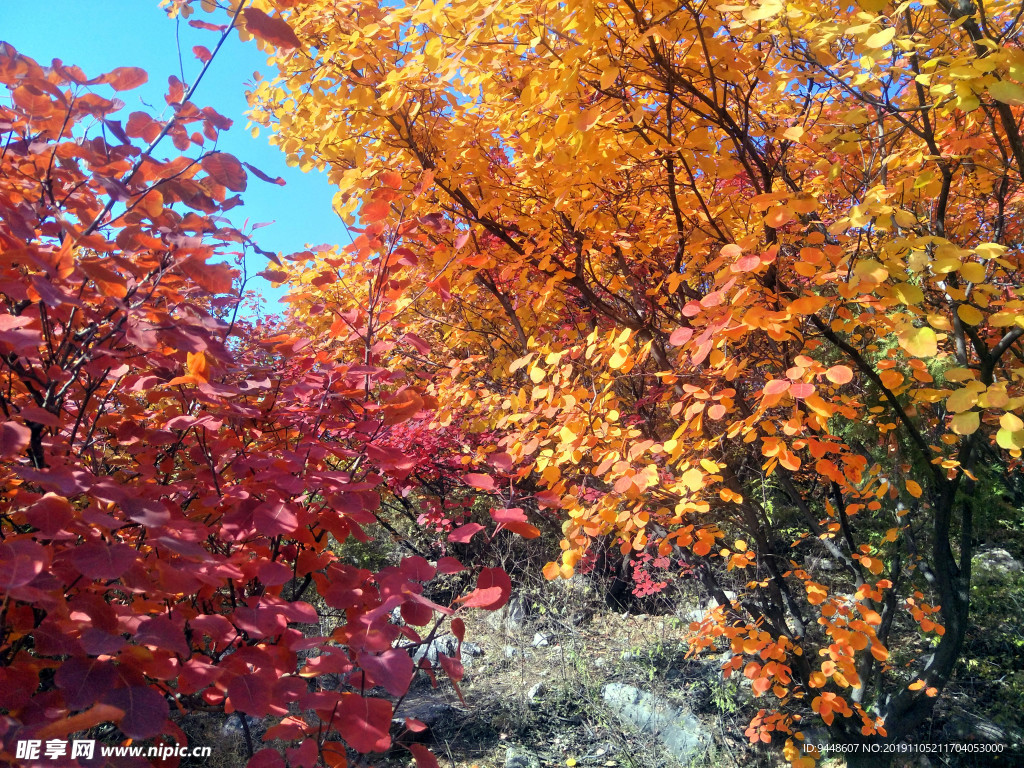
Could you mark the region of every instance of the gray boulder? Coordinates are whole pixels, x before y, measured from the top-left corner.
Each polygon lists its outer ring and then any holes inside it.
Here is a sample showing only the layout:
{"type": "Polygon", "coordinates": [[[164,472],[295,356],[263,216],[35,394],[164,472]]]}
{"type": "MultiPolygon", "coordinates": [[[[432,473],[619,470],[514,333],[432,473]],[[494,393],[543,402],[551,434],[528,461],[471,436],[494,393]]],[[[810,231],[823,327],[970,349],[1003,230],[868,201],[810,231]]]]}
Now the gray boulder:
{"type": "Polygon", "coordinates": [[[540,768],[540,762],[537,756],[530,753],[520,748],[509,747],[506,752],[504,768],[540,768]]]}
{"type": "MultiPolygon", "coordinates": [[[[430,643],[421,646],[414,652],[413,659],[414,663],[418,665],[421,660],[425,658],[432,665],[436,665],[438,661],[438,653],[448,656],[454,656],[459,646],[458,639],[453,635],[438,635],[430,643]]],[[[472,659],[483,655],[483,650],[477,644],[463,642],[461,646],[461,660],[464,666],[469,666],[472,659]]]]}
{"type": "Polygon", "coordinates": [[[526,608],[524,600],[518,597],[512,597],[507,604],[497,611],[491,613],[487,618],[488,624],[495,629],[510,633],[519,631],[523,627],[526,617],[526,608]]]}
{"type": "Polygon", "coordinates": [[[1011,556],[1009,552],[1003,548],[995,547],[977,553],[972,560],[972,571],[974,583],[983,584],[998,584],[1007,582],[1012,580],[1021,574],[1024,568],[1020,562],[1011,556]]]}
{"type": "Polygon", "coordinates": [[[711,744],[711,736],[697,717],[690,712],[676,707],[660,697],[632,686],[618,683],[610,683],[605,686],[602,695],[607,706],[621,717],[636,726],[641,732],[650,734],[659,740],[670,754],[682,764],[686,764],[705,752],[711,744]]]}

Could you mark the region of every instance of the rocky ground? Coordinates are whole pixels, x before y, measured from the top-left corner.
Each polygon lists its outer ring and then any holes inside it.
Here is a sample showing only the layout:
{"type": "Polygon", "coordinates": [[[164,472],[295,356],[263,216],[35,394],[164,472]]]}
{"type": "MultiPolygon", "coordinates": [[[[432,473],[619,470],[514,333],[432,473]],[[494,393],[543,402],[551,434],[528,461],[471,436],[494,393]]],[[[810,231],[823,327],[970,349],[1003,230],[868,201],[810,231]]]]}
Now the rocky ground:
{"type": "MultiPolygon", "coordinates": [[[[687,659],[685,639],[689,623],[700,607],[695,595],[673,594],[657,614],[609,608],[591,583],[581,578],[522,589],[502,611],[468,614],[461,699],[443,675],[438,690],[422,675],[396,710],[393,752],[367,760],[354,754],[352,765],[405,768],[413,763],[403,740],[429,743],[443,768],[553,768],[557,766],[606,766],[610,768],[700,768],[746,766],[766,768],[784,765],[779,754],[751,745],[742,733],[759,706],[739,680],[724,681],[719,671],[722,658],[687,659]],[[413,735],[403,728],[406,716],[428,723],[429,731],[413,735]]],[[[948,755],[896,760],[895,768],[922,768],[1024,765],[1024,568],[1004,550],[990,548],[978,556],[969,656],[918,740],[925,743],[977,741],[1006,746],[995,760],[948,755]]],[[[198,744],[218,744],[218,760],[203,762],[203,768],[234,768],[246,762],[245,732],[236,716],[223,722],[214,716],[194,715],[195,723],[181,723],[198,744]]],[[[426,653],[453,653],[455,638],[441,636],[426,653]]],[[[263,724],[247,722],[253,744],[260,749],[263,724]]],[[[840,760],[825,760],[823,768],[840,768],[840,760]]]]}
{"type": "MultiPolygon", "coordinates": [[[[498,614],[478,615],[470,621],[466,640],[472,638],[461,702],[452,689],[434,691],[422,680],[406,703],[432,715],[430,738],[441,765],[458,768],[548,768],[574,765],[637,768],[783,765],[778,755],[750,745],[742,732],[758,706],[739,681],[723,681],[718,670],[721,658],[686,659],[685,635],[695,604],[678,604],[675,615],[650,615],[611,610],[601,605],[585,582],[551,587],[560,591],[530,598],[518,597],[498,614]]],[[[975,657],[947,692],[920,742],[977,741],[1005,745],[1004,753],[994,758],[935,756],[896,760],[897,768],[1024,765],[1023,689],[1015,684],[1021,671],[1016,655],[1002,656],[1006,674],[999,680],[979,673],[1004,644],[1019,647],[1024,613],[1013,606],[1014,595],[1024,595],[1021,565],[1004,551],[992,549],[981,554],[975,657]],[[1012,610],[1007,616],[992,608],[1000,604],[1012,610]]],[[[391,766],[404,765],[408,759],[398,751],[389,758],[391,766]]],[[[822,761],[824,768],[838,768],[841,760],[822,761]]]]}

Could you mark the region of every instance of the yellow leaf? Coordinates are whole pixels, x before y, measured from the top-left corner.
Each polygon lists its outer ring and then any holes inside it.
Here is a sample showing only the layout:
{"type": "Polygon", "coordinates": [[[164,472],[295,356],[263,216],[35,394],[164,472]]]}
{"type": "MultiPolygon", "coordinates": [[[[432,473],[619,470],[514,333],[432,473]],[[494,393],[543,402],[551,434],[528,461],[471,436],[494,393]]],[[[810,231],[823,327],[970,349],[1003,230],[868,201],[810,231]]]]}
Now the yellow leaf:
{"type": "Polygon", "coordinates": [[[1024,430],[1020,431],[1011,431],[1004,428],[997,431],[996,440],[997,444],[1001,447],[1008,450],[1019,450],[1024,449],[1024,430]]]}
{"type": "Polygon", "coordinates": [[[923,493],[922,487],[916,481],[910,480],[906,480],[905,486],[908,493],[915,498],[920,498],[923,493]]]}
{"type": "Polygon", "coordinates": [[[1024,429],[1024,421],[1016,415],[1012,413],[1004,413],[1000,418],[1000,427],[1010,432],[1018,432],[1024,429]]]}
{"type": "MultiPolygon", "coordinates": [[[[801,126],[793,126],[783,131],[783,137],[790,141],[799,142],[805,131],[801,126]]],[[[813,201],[811,208],[813,211],[813,201]]],[[[811,211],[803,211],[807,213],[811,211]]]]}
{"type": "Polygon", "coordinates": [[[854,273],[863,280],[868,280],[876,282],[883,282],[888,276],[888,271],[882,264],[875,260],[866,259],[858,261],[854,267],[854,273]]]}
{"type": "Polygon", "coordinates": [[[985,317],[983,313],[974,306],[967,304],[960,304],[957,308],[957,314],[962,321],[973,326],[979,325],[984,322],[985,317]]]}
{"type": "Polygon", "coordinates": [[[984,281],[986,277],[986,267],[978,262],[966,262],[960,267],[959,271],[962,277],[969,282],[976,283],[980,283],[984,281]]]}
{"type": "Polygon", "coordinates": [[[544,379],[545,375],[545,371],[541,368],[537,367],[533,367],[530,371],[530,377],[534,384],[538,384],[544,379]]]}
{"type": "Polygon", "coordinates": [[[691,468],[682,475],[681,480],[684,485],[691,491],[697,491],[703,486],[704,476],[702,472],[696,468],[691,468]]]}
{"type": "Polygon", "coordinates": [[[1005,103],[1015,105],[1024,104],[1024,88],[1020,84],[1004,80],[999,80],[989,85],[987,89],[990,95],[996,100],[1005,103]]]}
{"type": "Polygon", "coordinates": [[[1007,250],[1006,246],[993,243],[984,243],[977,246],[973,249],[975,253],[979,258],[986,259],[993,259],[1002,256],[1007,250]]]}
{"type": "Polygon", "coordinates": [[[905,305],[916,305],[923,301],[923,293],[920,287],[909,283],[904,282],[896,285],[894,291],[895,297],[905,305]]]}
{"type": "Polygon", "coordinates": [[[980,427],[980,414],[976,411],[970,411],[958,414],[953,417],[951,421],[951,430],[955,433],[961,435],[969,435],[974,433],[980,427]]]}
{"type": "Polygon", "coordinates": [[[700,460],[701,465],[707,472],[711,473],[715,473],[719,470],[719,466],[714,462],[710,460],[705,458],[700,460]]]}
{"type": "Polygon", "coordinates": [[[889,27],[870,36],[865,42],[866,47],[877,49],[884,47],[892,41],[896,33],[896,27],[889,27]]]}
{"type": "Polygon", "coordinates": [[[602,73],[600,81],[600,86],[602,90],[608,90],[614,84],[619,73],[619,69],[615,67],[610,67],[602,73]]]}
{"type": "Polygon", "coordinates": [[[979,393],[976,389],[970,388],[962,388],[955,391],[947,399],[946,405],[948,410],[953,413],[959,413],[965,411],[974,406],[977,402],[979,397],[979,393]]]}
{"type": "Polygon", "coordinates": [[[916,226],[918,222],[916,216],[912,213],[904,209],[898,209],[893,212],[893,217],[897,225],[903,228],[911,228],[916,226]]]}
{"type": "Polygon", "coordinates": [[[934,357],[937,353],[937,338],[935,332],[930,328],[926,326],[918,328],[908,324],[898,332],[897,336],[900,346],[910,354],[916,357],[934,357]]]}
{"type": "MultiPolygon", "coordinates": [[[[983,407],[990,408],[1003,408],[1009,404],[1009,397],[1006,392],[1005,388],[1005,384],[996,384],[989,387],[987,391],[980,396],[979,402],[983,407]]],[[[1022,428],[1024,428],[1024,424],[1021,424],[1022,428]]]]}
{"type": "MultiPolygon", "coordinates": [[[[790,200],[788,204],[791,209],[796,213],[801,214],[805,214],[812,213],[817,207],[818,201],[813,197],[795,197],[790,200]]],[[[791,128],[786,131],[787,138],[790,138],[790,132],[799,129],[791,128]]]]}
{"type": "Polygon", "coordinates": [[[623,366],[628,358],[628,347],[619,347],[611,357],[608,364],[613,370],[617,370],[623,366]]]}
{"type": "Polygon", "coordinates": [[[743,12],[744,19],[751,23],[768,19],[776,15],[783,10],[783,4],[777,0],[768,0],[757,7],[748,7],[743,12]]]}

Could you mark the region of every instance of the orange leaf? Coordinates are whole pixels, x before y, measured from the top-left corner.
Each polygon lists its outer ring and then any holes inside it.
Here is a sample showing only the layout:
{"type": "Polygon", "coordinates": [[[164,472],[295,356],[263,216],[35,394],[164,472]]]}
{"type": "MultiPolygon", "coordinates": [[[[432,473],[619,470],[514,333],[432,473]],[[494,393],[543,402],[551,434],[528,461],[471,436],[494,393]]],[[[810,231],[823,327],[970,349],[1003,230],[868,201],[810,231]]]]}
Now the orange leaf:
{"type": "Polygon", "coordinates": [[[247,175],[241,163],[232,155],[222,152],[216,152],[205,155],[199,163],[205,172],[217,183],[235,192],[241,192],[245,190],[247,185],[247,175]]]}
{"type": "Polygon", "coordinates": [[[360,210],[360,219],[367,223],[373,223],[385,219],[390,212],[390,204],[383,200],[375,200],[365,203],[360,210]]]}
{"type": "Polygon", "coordinates": [[[852,380],[853,376],[853,372],[848,366],[842,365],[837,365],[830,368],[826,371],[826,377],[832,382],[836,384],[845,384],[852,380]]]}
{"type": "Polygon", "coordinates": [[[131,90],[145,84],[148,80],[148,75],[143,69],[136,67],[118,67],[110,72],[104,77],[104,81],[110,84],[114,90],[121,91],[131,90]]]}
{"type": "Polygon", "coordinates": [[[196,379],[204,382],[208,381],[208,365],[205,353],[201,352],[197,353],[187,353],[187,368],[189,375],[196,379]]]}

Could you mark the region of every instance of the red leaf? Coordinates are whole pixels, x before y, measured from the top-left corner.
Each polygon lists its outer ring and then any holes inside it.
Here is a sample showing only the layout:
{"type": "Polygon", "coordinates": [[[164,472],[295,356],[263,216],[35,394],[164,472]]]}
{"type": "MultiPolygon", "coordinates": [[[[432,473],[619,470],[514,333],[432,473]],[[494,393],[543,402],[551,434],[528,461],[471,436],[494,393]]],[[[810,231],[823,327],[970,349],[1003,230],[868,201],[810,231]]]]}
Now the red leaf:
{"type": "Polygon", "coordinates": [[[510,454],[503,452],[489,454],[486,461],[488,465],[500,471],[507,471],[511,469],[512,465],[512,458],[510,454]]]}
{"type": "Polygon", "coordinates": [[[409,731],[418,733],[426,731],[428,727],[424,722],[414,718],[409,717],[405,718],[405,726],[409,731]]]}
{"type": "Polygon", "coordinates": [[[72,710],[83,709],[92,705],[112,687],[116,679],[116,670],[112,662],[80,657],[73,657],[62,663],[54,677],[54,682],[63,692],[65,704],[72,710]]]}
{"type": "Polygon", "coordinates": [[[285,187],[286,183],[282,177],[272,177],[262,171],[254,166],[247,162],[241,163],[252,173],[258,178],[263,181],[285,187]]]}
{"type": "Polygon", "coordinates": [[[246,173],[240,162],[232,155],[222,152],[213,152],[204,156],[200,162],[201,167],[214,181],[235,192],[241,192],[245,190],[247,185],[246,173]]]}
{"type": "Polygon", "coordinates": [[[699,345],[696,351],[691,356],[691,363],[696,366],[701,364],[707,357],[713,347],[713,341],[709,339],[699,345]]]}
{"type": "Polygon", "coordinates": [[[378,752],[386,752],[391,746],[390,728],[392,715],[392,704],[384,699],[368,698],[352,693],[343,693],[336,709],[336,722],[338,730],[342,737],[352,748],[361,753],[378,752]]]}
{"type": "Polygon", "coordinates": [[[118,543],[110,544],[96,541],[83,544],[72,549],[69,557],[73,566],[81,573],[88,578],[96,580],[109,580],[118,578],[128,570],[135,562],[137,553],[133,548],[125,544],[118,543]]]}
{"type": "Polygon", "coordinates": [[[267,561],[259,566],[257,571],[260,581],[267,586],[279,586],[284,584],[293,578],[293,570],[283,563],[267,561]]]}
{"type": "Polygon", "coordinates": [[[281,18],[271,17],[262,11],[254,8],[246,8],[243,13],[246,29],[258,38],[279,48],[299,48],[301,44],[295,33],[288,23],[281,18]]]}
{"type": "Polygon", "coordinates": [[[693,328],[681,327],[674,330],[669,339],[670,344],[674,346],[680,346],[687,342],[693,335],[693,328]]]}
{"type": "Polygon", "coordinates": [[[410,332],[402,336],[402,340],[408,343],[416,349],[421,354],[426,355],[431,351],[431,347],[429,343],[414,333],[410,332]]]}
{"type": "Polygon", "coordinates": [[[70,734],[84,732],[102,723],[109,722],[117,722],[123,717],[124,713],[121,709],[107,704],[96,704],[88,709],[72,716],[51,722],[43,728],[33,733],[34,737],[45,740],[54,739],[63,739],[70,734]]]}
{"type": "Polygon", "coordinates": [[[268,747],[257,751],[250,759],[247,764],[246,768],[286,768],[286,764],[284,759],[277,750],[268,747]]]}
{"type": "Polygon", "coordinates": [[[502,529],[508,530],[521,536],[526,539],[531,539],[538,538],[541,534],[540,530],[531,524],[523,522],[518,522],[514,521],[512,522],[504,523],[497,527],[495,532],[502,529]]]}
{"type": "Polygon", "coordinates": [[[496,509],[490,510],[490,514],[499,525],[494,529],[496,533],[503,528],[509,530],[525,539],[537,539],[541,534],[540,529],[526,522],[526,513],[517,507],[513,507],[509,509],[496,509]]]}
{"type": "Polygon", "coordinates": [[[423,582],[428,581],[434,577],[436,570],[425,558],[418,556],[410,556],[403,559],[399,565],[399,569],[403,575],[410,579],[423,582]]]}
{"type": "Polygon", "coordinates": [[[401,606],[400,610],[403,621],[407,624],[414,626],[426,626],[433,619],[434,613],[433,608],[420,602],[412,601],[406,601],[401,606]]]}
{"type": "Polygon", "coordinates": [[[493,509],[490,514],[494,520],[499,523],[494,533],[505,529],[529,539],[540,537],[540,530],[528,523],[525,512],[519,508],[508,508],[506,509],[493,509]]]}
{"type": "Polygon", "coordinates": [[[254,674],[246,674],[235,677],[228,685],[227,690],[228,701],[232,711],[240,711],[255,717],[264,717],[268,715],[271,701],[271,685],[264,677],[254,674]]]}
{"type": "Polygon", "coordinates": [[[313,768],[316,764],[319,752],[317,741],[310,738],[303,740],[299,747],[286,749],[286,754],[289,765],[293,768],[313,768]]]}
{"type": "Polygon", "coordinates": [[[298,520],[295,514],[285,502],[278,500],[264,502],[253,511],[253,520],[257,530],[261,533],[270,536],[291,534],[298,528],[298,520]]]}
{"type": "Polygon", "coordinates": [[[804,398],[808,397],[814,393],[816,387],[812,384],[803,382],[794,382],[790,388],[790,392],[794,398],[804,398]]]}
{"type": "Polygon", "coordinates": [[[162,649],[166,649],[184,656],[188,656],[190,651],[184,632],[183,625],[177,624],[169,617],[161,615],[144,620],[139,625],[133,638],[134,642],[138,645],[147,645],[162,649]]]}
{"type": "Polygon", "coordinates": [[[498,523],[519,522],[525,522],[527,519],[525,512],[520,508],[494,508],[490,513],[493,520],[498,523]]]}
{"type": "Polygon", "coordinates": [[[50,427],[60,427],[60,419],[53,413],[45,409],[34,406],[24,406],[17,414],[27,422],[39,424],[50,427]]]}
{"type": "Polygon", "coordinates": [[[0,544],[0,589],[13,589],[27,585],[39,575],[47,565],[48,561],[47,552],[42,546],[34,542],[25,540],[16,540],[0,544]]]}
{"type": "Polygon", "coordinates": [[[62,530],[74,518],[74,510],[70,503],[64,498],[53,493],[47,493],[27,509],[25,513],[28,522],[42,533],[45,537],[53,537],[62,530]]]}
{"type": "Polygon", "coordinates": [[[373,678],[374,683],[383,687],[390,693],[397,697],[404,696],[408,691],[414,672],[414,666],[411,657],[404,651],[397,649],[391,649],[379,655],[375,655],[367,653],[358,653],[357,660],[358,665],[373,678]]]}
{"type": "Polygon", "coordinates": [[[31,433],[29,429],[23,425],[15,422],[0,422],[0,456],[11,456],[19,453],[27,447],[30,441],[31,433]]]}
{"type": "Polygon", "coordinates": [[[452,531],[448,536],[448,540],[454,543],[468,543],[475,534],[485,529],[484,526],[477,523],[469,523],[452,531]]]}
{"type": "Polygon", "coordinates": [[[439,663],[453,683],[457,683],[463,679],[464,675],[464,669],[462,663],[457,659],[453,658],[439,652],[437,657],[439,663]]]}
{"type": "Polygon", "coordinates": [[[458,599],[465,607],[482,608],[486,610],[495,610],[506,604],[511,594],[511,581],[506,572],[500,568],[483,568],[479,576],[477,586],[474,591],[458,599]]]}
{"type": "Polygon", "coordinates": [[[371,444],[366,447],[366,454],[384,471],[394,474],[407,474],[416,465],[416,459],[394,448],[381,448],[371,444]]]}
{"type": "Polygon", "coordinates": [[[447,575],[457,573],[465,570],[465,566],[454,557],[447,556],[439,559],[437,563],[437,571],[442,574],[447,575]]]}
{"type": "Polygon", "coordinates": [[[201,62],[205,63],[211,60],[212,56],[211,52],[205,46],[197,45],[192,48],[193,53],[201,62]]]}
{"type": "Polygon", "coordinates": [[[465,633],[465,622],[460,618],[454,618],[451,622],[451,630],[453,635],[461,642],[463,641],[465,633]]]}
{"type": "Polygon", "coordinates": [[[475,488],[486,491],[492,491],[496,489],[494,479],[489,475],[477,473],[468,473],[462,477],[466,483],[475,488]]]}
{"type": "Polygon", "coordinates": [[[424,744],[408,744],[407,747],[414,757],[417,768],[440,768],[436,758],[424,744]]]}
{"type": "Polygon", "coordinates": [[[199,20],[191,20],[187,23],[194,28],[210,31],[223,32],[227,25],[218,25],[199,20]]]}
{"type": "Polygon", "coordinates": [[[167,702],[162,694],[146,686],[130,686],[111,690],[104,696],[103,703],[109,704],[123,710],[125,714],[118,725],[125,735],[133,739],[147,739],[163,732],[169,710],[167,702]]]}

